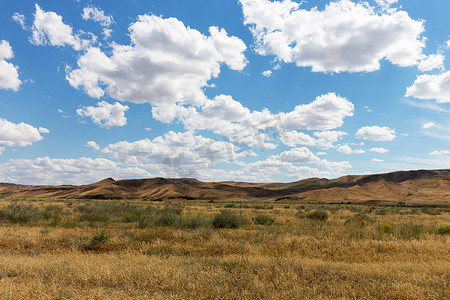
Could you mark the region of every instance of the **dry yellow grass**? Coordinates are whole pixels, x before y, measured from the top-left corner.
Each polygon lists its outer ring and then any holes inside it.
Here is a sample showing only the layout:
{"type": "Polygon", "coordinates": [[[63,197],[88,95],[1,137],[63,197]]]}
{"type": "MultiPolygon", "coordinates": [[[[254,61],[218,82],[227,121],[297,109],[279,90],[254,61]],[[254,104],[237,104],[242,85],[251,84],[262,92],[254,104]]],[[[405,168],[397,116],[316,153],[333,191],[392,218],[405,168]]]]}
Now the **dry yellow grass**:
{"type": "MultiPolygon", "coordinates": [[[[110,219],[99,221],[81,221],[77,202],[28,201],[34,212],[41,211],[50,204],[64,207],[57,222],[54,215],[27,223],[13,222],[1,214],[10,205],[10,201],[1,201],[0,208],[0,297],[7,299],[206,299],[449,299],[450,251],[447,235],[438,235],[433,231],[437,226],[450,223],[450,211],[445,208],[407,208],[339,205],[316,206],[310,205],[297,209],[298,204],[259,203],[235,203],[229,206],[223,203],[187,202],[180,217],[205,221],[194,228],[152,222],[140,228],[139,222],[125,222],[124,213],[117,210],[112,213],[112,202],[98,202],[110,219]],[[257,225],[252,221],[237,229],[214,229],[209,220],[225,206],[250,220],[260,214],[274,217],[276,222],[272,226],[257,225]],[[330,218],[325,222],[296,217],[298,211],[306,213],[316,209],[328,211],[330,218]],[[346,221],[359,212],[365,214],[367,224],[346,221]],[[94,237],[103,234],[110,238],[91,248],[87,247],[94,237]],[[394,233],[381,232],[378,224],[388,224],[394,227],[394,233]]],[[[134,202],[137,207],[166,207],[167,203],[134,202]]]]}

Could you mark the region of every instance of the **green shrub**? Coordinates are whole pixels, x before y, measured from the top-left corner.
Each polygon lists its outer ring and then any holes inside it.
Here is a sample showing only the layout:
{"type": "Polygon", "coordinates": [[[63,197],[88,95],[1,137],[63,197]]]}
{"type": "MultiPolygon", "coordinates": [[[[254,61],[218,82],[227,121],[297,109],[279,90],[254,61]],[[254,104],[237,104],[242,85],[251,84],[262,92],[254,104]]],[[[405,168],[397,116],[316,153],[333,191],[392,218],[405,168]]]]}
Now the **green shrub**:
{"type": "Polygon", "coordinates": [[[300,211],[299,211],[294,215],[298,218],[306,218],[306,214],[304,212],[300,211]]]}
{"type": "Polygon", "coordinates": [[[326,221],[328,218],[329,217],[327,212],[322,210],[316,210],[312,212],[307,214],[306,217],[307,218],[313,220],[326,221]]]}
{"type": "Polygon", "coordinates": [[[270,216],[264,215],[258,215],[253,219],[256,224],[263,225],[272,225],[274,222],[275,220],[276,219],[270,216]]]}
{"type": "Polygon", "coordinates": [[[408,240],[412,239],[416,239],[419,240],[421,235],[423,231],[423,225],[421,224],[403,224],[399,226],[399,234],[401,238],[408,240]]]}
{"type": "Polygon", "coordinates": [[[438,234],[442,235],[449,234],[450,234],[450,225],[441,225],[437,227],[436,226],[435,233],[438,234]]]}
{"type": "Polygon", "coordinates": [[[374,218],[367,215],[368,214],[360,213],[356,213],[356,214],[352,216],[347,218],[345,223],[355,223],[360,224],[361,221],[366,221],[366,223],[371,222],[375,222],[375,220],[374,218]]]}
{"type": "Polygon", "coordinates": [[[6,207],[0,211],[0,221],[3,220],[13,223],[28,224],[37,222],[43,218],[42,213],[36,208],[31,205],[19,204],[11,204],[6,207]]]}
{"type": "Polygon", "coordinates": [[[392,225],[386,224],[380,224],[378,227],[380,232],[385,234],[389,234],[389,235],[394,233],[395,229],[392,225]]]}
{"type": "Polygon", "coordinates": [[[94,235],[87,245],[84,246],[84,249],[87,250],[97,250],[102,245],[107,242],[110,238],[110,236],[103,231],[99,233],[95,235],[94,235]]]}
{"type": "Polygon", "coordinates": [[[237,215],[232,212],[228,210],[222,210],[220,214],[215,215],[212,221],[212,224],[214,228],[239,228],[248,222],[248,221],[245,217],[237,215]]]}

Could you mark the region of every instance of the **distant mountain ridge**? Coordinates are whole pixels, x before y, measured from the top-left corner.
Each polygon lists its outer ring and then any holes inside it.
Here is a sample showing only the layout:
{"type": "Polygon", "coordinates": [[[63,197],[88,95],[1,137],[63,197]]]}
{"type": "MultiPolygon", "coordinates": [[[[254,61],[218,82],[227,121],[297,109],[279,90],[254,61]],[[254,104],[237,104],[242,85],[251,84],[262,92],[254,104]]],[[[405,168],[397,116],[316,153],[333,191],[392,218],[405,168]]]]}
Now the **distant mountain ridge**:
{"type": "Polygon", "coordinates": [[[228,181],[220,182],[203,182],[196,179],[182,178],[173,179],[169,178],[160,178],[117,180],[108,178],[89,185],[35,186],[6,183],[0,183],[0,198],[72,199],[152,199],[161,198],[165,199],[204,200],[268,200],[310,202],[374,202],[385,203],[401,201],[411,203],[450,204],[450,168],[441,170],[426,170],[404,171],[370,175],[348,175],[336,179],[312,178],[289,183],[253,183],[228,181]]]}

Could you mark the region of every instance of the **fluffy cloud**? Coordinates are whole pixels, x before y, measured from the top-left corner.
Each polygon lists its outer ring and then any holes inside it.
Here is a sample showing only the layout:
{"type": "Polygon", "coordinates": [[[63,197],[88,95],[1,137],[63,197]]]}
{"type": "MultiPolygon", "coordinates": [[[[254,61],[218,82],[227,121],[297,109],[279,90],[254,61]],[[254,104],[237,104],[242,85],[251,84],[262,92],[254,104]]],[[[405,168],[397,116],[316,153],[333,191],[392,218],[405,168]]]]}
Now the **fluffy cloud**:
{"type": "Polygon", "coordinates": [[[270,77],[272,75],[272,71],[270,70],[266,70],[262,72],[262,75],[266,77],[270,77]]]}
{"type": "Polygon", "coordinates": [[[108,28],[113,22],[114,24],[114,20],[112,16],[105,15],[103,10],[93,6],[89,6],[84,8],[83,7],[83,11],[82,18],[85,20],[92,20],[96,22],[100,23],[101,26],[104,27],[103,31],[103,35],[107,38],[111,36],[112,30],[108,28]]]}
{"type": "Polygon", "coordinates": [[[30,38],[30,42],[35,45],[69,46],[73,47],[76,51],[86,49],[97,39],[90,33],[90,39],[85,39],[81,38],[80,34],[74,34],[72,27],[63,22],[62,17],[54,12],[47,12],[41,9],[39,5],[35,4],[36,10],[34,16],[34,20],[32,28],[32,35],[30,38]]]}
{"type": "Polygon", "coordinates": [[[373,148],[372,148],[368,151],[379,153],[386,153],[390,151],[390,150],[385,148],[379,147],[375,147],[373,148]]]}
{"type": "MultiPolygon", "coordinates": [[[[422,49],[425,45],[424,40],[421,35],[424,31],[423,21],[417,21],[410,18],[407,12],[393,9],[378,11],[364,2],[355,3],[348,0],[332,1],[322,11],[315,8],[308,10],[300,8],[301,4],[288,0],[280,1],[258,0],[240,0],[244,16],[244,24],[250,25],[251,31],[256,40],[256,51],[262,55],[275,55],[278,59],[287,63],[294,63],[301,67],[312,67],[312,72],[370,72],[380,69],[380,60],[385,59],[396,65],[403,66],[415,65],[423,58],[422,49]]],[[[382,4],[390,5],[396,1],[378,1],[382,4]]]]}
{"type": "Polygon", "coordinates": [[[435,156],[443,155],[447,155],[450,154],[450,151],[446,150],[439,150],[441,151],[435,150],[437,151],[434,151],[428,154],[435,156]]]}
{"type": "Polygon", "coordinates": [[[8,41],[1,40],[0,45],[0,89],[12,89],[13,91],[17,91],[22,83],[19,79],[18,73],[17,71],[18,67],[6,61],[6,60],[14,57],[12,49],[8,41]]]}
{"type": "Polygon", "coordinates": [[[104,14],[104,11],[96,7],[92,6],[88,6],[88,7],[83,8],[83,12],[82,17],[85,20],[92,20],[101,24],[101,26],[108,27],[113,23],[114,23],[114,20],[112,16],[108,16],[104,14]]]}
{"type": "Polygon", "coordinates": [[[299,145],[311,146],[315,146],[322,149],[328,149],[336,146],[332,145],[343,137],[342,136],[346,135],[347,133],[340,131],[325,131],[315,132],[314,135],[318,138],[316,139],[309,135],[302,132],[299,132],[295,130],[290,131],[286,131],[281,134],[281,141],[286,145],[292,147],[299,145]]]}
{"type": "Polygon", "coordinates": [[[422,126],[422,129],[429,129],[434,127],[437,125],[433,122],[427,122],[426,124],[425,122],[422,126]]]}
{"type": "Polygon", "coordinates": [[[26,28],[25,23],[25,19],[26,19],[24,15],[21,14],[16,12],[12,17],[13,20],[21,26],[24,31],[26,28]]]}
{"type": "Polygon", "coordinates": [[[441,54],[433,54],[431,55],[430,55],[425,59],[420,62],[418,66],[419,70],[424,71],[430,71],[437,68],[439,69],[443,69],[445,57],[441,54]]]}
{"type": "Polygon", "coordinates": [[[438,75],[422,75],[418,76],[412,86],[407,88],[405,96],[408,97],[414,97],[420,99],[433,99],[439,103],[443,103],[450,102],[450,71],[448,71],[438,75]]]}
{"type": "Polygon", "coordinates": [[[305,147],[300,147],[302,148],[295,148],[288,151],[283,152],[279,154],[280,161],[285,162],[296,164],[302,163],[303,164],[317,163],[321,160],[317,156],[313,154],[310,150],[305,147]]]}
{"type": "Polygon", "coordinates": [[[116,126],[123,126],[127,124],[127,120],[125,116],[125,112],[130,108],[117,102],[113,104],[108,103],[103,101],[97,103],[97,107],[90,106],[77,109],[77,114],[83,117],[90,117],[94,123],[102,127],[106,128],[110,128],[116,126]]]}
{"type": "Polygon", "coordinates": [[[360,154],[365,153],[365,151],[361,149],[358,149],[354,150],[348,145],[341,145],[335,150],[337,151],[344,154],[360,154]]]}
{"type": "Polygon", "coordinates": [[[93,148],[93,149],[98,151],[100,150],[100,146],[94,141],[88,141],[85,146],[88,147],[93,148]]]}
{"type": "Polygon", "coordinates": [[[359,139],[361,139],[373,141],[391,141],[395,139],[396,135],[395,130],[391,129],[388,127],[371,126],[367,126],[361,128],[357,131],[356,136],[359,139]]]}
{"type": "Polygon", "coordinates": [[[218,141],[198,135],[194,135],[192,132],[176,133],[171,131],[161,136],[157,137],[152,140],[146,139],[133,142],[122,141],[117,143],[108,145],[102,152],[111,154],[113,157],[121,162],[132,164],[140,164],[144,163],[154,165],[155,169],[165,168],[176,169],[177,173],[184,174],[184,176],[192,176],[199,170],[214,167],[219,162],[226,162],[231,161],[238,157],[253,154],[242,151],[236,146],[228,142],[218,141]]]}
{"type": "Polygon", "coordinates": [[[33,159],[12,159],[5,163],[0,164],[0,181],[17,183],[30,184],[88,184],[108,177],[112,177],[116,179],[152,177],[150,173],[144,169],[136,167],[122,167],[114,161],[101,158],[94,159],[85,157],[74,159],[55,159],[47,157],[33,159]]]}
{"type": "Polygon", "coordinates": [[[314,101],[309,104],[301,105],[295,107],[294,111],[287,113],[281,113],[280,117],[284,125],[287,130],[294,129],[321,130],[330,130],[342,126],[344,117],[353,116],[354,106],[350,101],[333,93],[329,93],[318,97],[314,101]]]}
{"type": "Polygon", "coordinates": [[[149,102],[154,106],[165,106],[177,103],[187,103],[195,105],[202,105],[207,99],[202,90],[210,79],[219,75],[221,64],[227,64],[232,70],[242,70],[246,65],[246,59],[243,53],[246,49],[246,45],[237,37],[229,36],[225,30],[214,27],[209,28],[209,36],[204,35],[197,30],[187,27],[180,21],[174,18],[165,19],[154,15],[141,15],[129,28],[131,45],[112,44],[111,57],[98,48],[90,48],[78,61],[78,69],[69,71],[67,75],[67,81],[75,88],[84,90],[88,95],[94,98],[100,98],[106,93],[114,99],[139,103],[149,102]]]}
{"type": "Polygon", "coordinates": [[[42,140],[43,138],[40,133],[46,133],[50,132],[47,129],[43,128],[40,130],[28,124],[21,122],[23,123],[16,124],[0,118],[0,149],[1,147],[4,151],[4,147],[23,147],[31,145],[35,142],[42,140]]]}

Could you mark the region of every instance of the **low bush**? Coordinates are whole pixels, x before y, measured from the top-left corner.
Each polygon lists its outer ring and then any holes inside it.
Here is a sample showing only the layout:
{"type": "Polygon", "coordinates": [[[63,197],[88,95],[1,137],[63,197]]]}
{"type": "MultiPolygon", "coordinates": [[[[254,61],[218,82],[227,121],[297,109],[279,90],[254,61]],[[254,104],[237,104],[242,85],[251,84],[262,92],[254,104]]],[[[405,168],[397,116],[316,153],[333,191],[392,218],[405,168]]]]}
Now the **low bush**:
{"type": "Polygon", "coordinates": [[[312,212],[307,214],[306,217],[307,218],[313,220],[325,221],[327,220],[329,216],[327,212],[322,210],[316,210],[312,212]]]}
{"type": "Polygon", "coordinates": [[[395,229],[392,225],[386,224],[380,224],[378,227],[378,228],[380,232],[385,234],[389,234],[389,235],[394,233],[395,229]]]}
{"type": "Polygon", "coordinates": [[[96,250],[98,249],[110,239],[110,236],[104,231],[101,232],[93,236],[91,240],[84,246],[84,250],[96,250]]]}
{"type": "Polygon", "coordinates": [[[274,222],[275,220],[276,219],[270,216],[264,215],[258,215],[253,219],[256,224],[263,225],[272,225],[274,222]]]}
{"type": "Polygon", "coordinates": [[[232,212],[228,210],[222,210],[220,214],[215,215],[212,221],[212,224],[214,228],[239,228],[243,226],[244,224],[248,223],[248,221],[245,217],[238,215],[237,215],[232,212]]]}
{"type": "Polygon", "coordinates": [[[450,234],[450,225],[441,225],[437,227],[436,226],[435,233],[438,234],[442,235],[449,234],[450,234]]]}
{"type": "Polygon", "coordinates": [[[353,223],[360,224],[362,220],[363,221],[366,221],[366,223],[370,223],[375,222],[375,219],[366,214],[362,213],[356,213],[356,214],[352,216],[347,218],[345,222],[346,224],[349,223],[353,223]]]}

